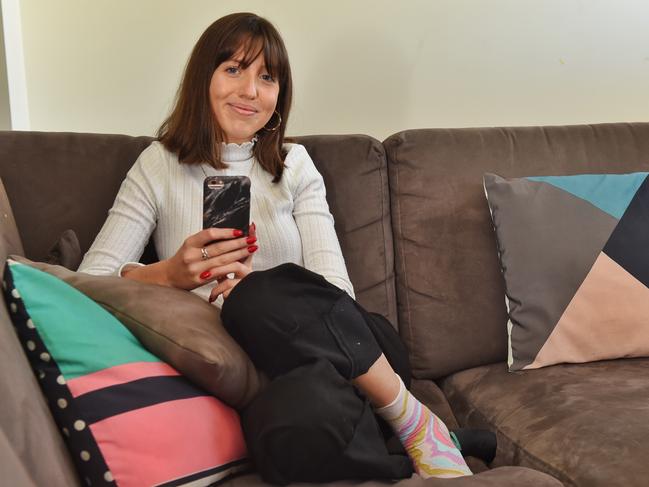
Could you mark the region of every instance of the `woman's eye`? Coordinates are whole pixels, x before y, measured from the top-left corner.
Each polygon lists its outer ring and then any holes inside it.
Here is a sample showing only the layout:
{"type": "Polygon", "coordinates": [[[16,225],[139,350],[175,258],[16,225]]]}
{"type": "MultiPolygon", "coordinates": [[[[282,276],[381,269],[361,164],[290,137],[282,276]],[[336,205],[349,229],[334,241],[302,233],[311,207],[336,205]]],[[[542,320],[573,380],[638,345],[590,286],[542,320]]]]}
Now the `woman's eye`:
{"type": "Polygon", "coordinates": [[[264,81],[273,82],[274,80],[274,78],[269,74],[265,74],[261,75],[261,77],[264,81]]]}
{"type": "Polygon", "coordinates": [[[230,74],[236,74],[239,72],[239,68],[235,66],[230,66],[226,68],[225,71],[230,74]]]}

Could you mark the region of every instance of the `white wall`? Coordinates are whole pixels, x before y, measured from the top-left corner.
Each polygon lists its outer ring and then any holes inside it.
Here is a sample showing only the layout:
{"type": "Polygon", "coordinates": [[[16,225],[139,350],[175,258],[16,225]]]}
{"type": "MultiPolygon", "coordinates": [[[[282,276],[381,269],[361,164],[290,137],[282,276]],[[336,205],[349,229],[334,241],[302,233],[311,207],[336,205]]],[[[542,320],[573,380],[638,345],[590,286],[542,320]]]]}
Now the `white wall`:
{"type": "Polygon", "coordinates": [[[167,113],[190,49],[206,26],[220,16],[235,11],[254,11],[272,20],[284,36],[291,58],[295,82],[294,108],[288,131],[292,134],[333,133],[365,133],[381,138],[405,128],[584,123],[649,120],[649,2],[643,0],[331,0],[324,2],[297,0],[219,0],[92,0],[20,0],[31,130],[48,130],[152,134],[167,113]]]}
{"type": "MultiPolygon", "coordinates": [[[[11,130],[11,120],[8,88],[5,49],[4,36],[0,34],[0,130],[11,130]]],[[[3,20],[2,13],[0,10],[0,28],[3,24],[3,20]]]]}

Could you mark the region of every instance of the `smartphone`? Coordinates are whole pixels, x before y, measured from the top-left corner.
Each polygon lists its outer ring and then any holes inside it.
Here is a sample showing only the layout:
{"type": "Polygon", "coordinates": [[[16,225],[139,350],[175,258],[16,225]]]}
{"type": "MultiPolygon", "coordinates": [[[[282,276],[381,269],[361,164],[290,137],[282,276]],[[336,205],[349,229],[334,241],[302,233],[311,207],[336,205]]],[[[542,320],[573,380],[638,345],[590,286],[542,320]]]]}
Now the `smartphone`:
{"type": "Polygon", "coordinates": [[[232,228],[241,230],[244,236],[248,234],[250,215],[250,179],[246,176],[209,176],[204,179],[203,198],[203,229],[214,227],[221,228],[232,228]]]}

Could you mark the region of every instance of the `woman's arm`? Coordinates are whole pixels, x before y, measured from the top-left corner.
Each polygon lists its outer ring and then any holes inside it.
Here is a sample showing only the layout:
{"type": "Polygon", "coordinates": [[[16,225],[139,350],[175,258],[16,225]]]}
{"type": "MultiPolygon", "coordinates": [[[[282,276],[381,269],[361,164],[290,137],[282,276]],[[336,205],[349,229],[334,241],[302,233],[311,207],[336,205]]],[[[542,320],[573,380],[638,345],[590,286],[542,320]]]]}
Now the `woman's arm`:
{"type": "Polygon", "coordinates": [[[91,274],[116,274],[121,271],[122,266],[132,269],[128,264],[138,261],[155,227],[158,215],[158,206],[164,183],[164,163],[160,149],[153,144],[142,152],[122,183],[107,219],[79,267],[79,271],[91,274]]]}
{"type": "Polygon", "coordinates": [[[305,268],[322,275],[328,281],[347,292],[350,296],[354,298],[354,290],[349,278],[339,242],[334,227],[334,219],[330,212],[326,199],[326,192],[323,179],[304,147],[300,145],[293,145],[287,157],[287,165],[292,173],[291,177],[295,177],[294,204],[293,214],[301,237],[304,264],[305,268]]]}

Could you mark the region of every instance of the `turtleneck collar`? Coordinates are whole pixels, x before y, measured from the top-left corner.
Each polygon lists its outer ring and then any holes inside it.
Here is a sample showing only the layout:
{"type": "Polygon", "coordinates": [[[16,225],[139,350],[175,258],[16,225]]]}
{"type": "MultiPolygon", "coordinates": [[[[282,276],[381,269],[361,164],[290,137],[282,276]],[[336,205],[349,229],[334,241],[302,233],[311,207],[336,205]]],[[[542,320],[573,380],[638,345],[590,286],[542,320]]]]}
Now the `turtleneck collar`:
{"type": "Polygon", "coordinates": [[[226,163],[239,162],[247,161],[253,157],[254,140],[249,142],[245,142],[241,144],[231,143],[222,143],[221,148],[221,160],[226,163]]]}

